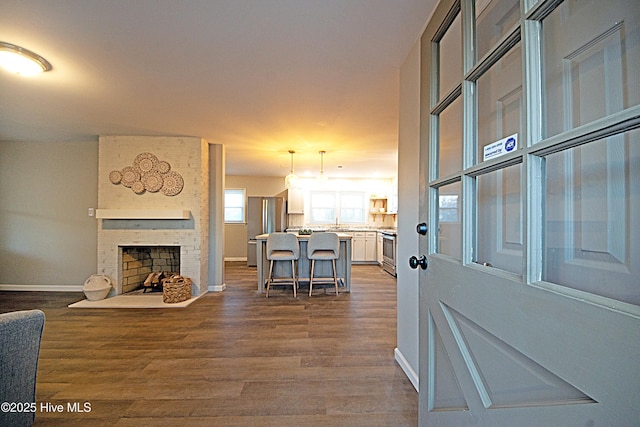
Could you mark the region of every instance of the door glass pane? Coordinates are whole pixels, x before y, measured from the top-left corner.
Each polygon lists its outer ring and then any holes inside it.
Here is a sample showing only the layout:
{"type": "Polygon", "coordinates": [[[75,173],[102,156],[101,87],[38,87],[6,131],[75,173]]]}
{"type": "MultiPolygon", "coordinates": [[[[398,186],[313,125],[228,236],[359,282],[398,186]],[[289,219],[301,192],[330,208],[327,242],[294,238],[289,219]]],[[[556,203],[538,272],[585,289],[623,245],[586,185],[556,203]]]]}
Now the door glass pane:
{"type": "Polygon", "coordinates": [[[478,94],[478,151],[477,156],[478,162],[494,158],[520,147],[518,137],[521,127],[522,95],[522,65],[520,44],[513,48],[477,80],[478,94]],[[516,144],[507,144],[500,141],[504,138],[515,135],[516,144]]]}
{"type": "Polygon", "coordinates": [[[545,244],[543,278],[547,281],[622,301],[640,305],[640,199],[640,130],[634,130],[548,156],[546,162],[546,183],[545,244]]]}
{"type": "Polygon", "coordinates": [[[477,177],[478,190],[477,195],[478,204],[477,213],[477,245],[474,262],[483,264],[488,263],[490,266],[522,275],[522,265],[523,226],[522,203],[520,187],[521,163],[477,177]]]}
{"type": "Polygon", "coordinates": [[[439,232],[438,237],[438,253],[448,255],[457,259],[461,259],[462,252],[461,245],[461,234],[462,230],[461,223],[461,183],[457,182],[439,188],[438,197],[439,195],[438,215],[439,221],[438,228],[439,232]]]}
{"type": "Polygon", "coordinates": [[[439,171],[438,176],[443,177],[455,173],[460,172],[462,167],[462,122],[463,116],[462,99],[459,97],[440,114],[439,131],[439,171]]]}
{"type": "Polygon", "coordinates": [[[508,30],[518,23],[520,14],[518,0],[476,0],[475,4],[476,22],[476,31],[477,59],[482,58],[491,48],[495,46],[497,41],[506,34],[508,30]]]}
{"type": "Polygon", "coordinates": [[[593,3],[576,0],[567,0],[554,10],[543,22],[543,62],[546,125],[546,137],[552,136],[617,112],[640,103],[640,79],[637,74],[640,67],[640,44],[637,39],[640,28],[640,8],[637,0],[611,0],[597,8],[593,3]]]}
{"type": "Polygon", "coordinates": [[[461,82],[463,74],[462,65],[462,37],[461,18],[459,13],[439,43],[439,85],[440,89],[438,99],[441,99],[461,82]]]}

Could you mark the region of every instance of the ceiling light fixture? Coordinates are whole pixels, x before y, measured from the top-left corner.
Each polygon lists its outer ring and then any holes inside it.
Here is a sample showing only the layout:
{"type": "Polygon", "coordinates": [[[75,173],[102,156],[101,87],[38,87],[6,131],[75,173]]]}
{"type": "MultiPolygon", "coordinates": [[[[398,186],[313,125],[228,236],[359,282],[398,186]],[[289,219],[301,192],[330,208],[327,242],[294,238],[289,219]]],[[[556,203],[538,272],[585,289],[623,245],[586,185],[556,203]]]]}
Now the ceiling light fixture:
{"type": "Polygon", "coordinates": [[[48,61],[39,55],[33,52],[16,45],[0,41],[0,66],[11,72],[22,75],[28,76],[51,70],[52,66],[48,61]]]}
{"type": "Polygon", "coordinates": [[[324,156],[326,153],[326,151],[322,150],[318,152],[321,156],[321,159],[320,174],[318,178],[321,184],[325,183],[329,180],[328,179],[324,174],[324,156]]]}
{"type": "Polygon", "coordinates": [[[293,156],[296,152],[292,150],[287,151],[290,153],[291,157],[291,167],[290,172],[285,178],[285,188],[289,189],[292,188],[297,188],[299,183],[299,177],[294,173],[294,169],[293,156]]]}

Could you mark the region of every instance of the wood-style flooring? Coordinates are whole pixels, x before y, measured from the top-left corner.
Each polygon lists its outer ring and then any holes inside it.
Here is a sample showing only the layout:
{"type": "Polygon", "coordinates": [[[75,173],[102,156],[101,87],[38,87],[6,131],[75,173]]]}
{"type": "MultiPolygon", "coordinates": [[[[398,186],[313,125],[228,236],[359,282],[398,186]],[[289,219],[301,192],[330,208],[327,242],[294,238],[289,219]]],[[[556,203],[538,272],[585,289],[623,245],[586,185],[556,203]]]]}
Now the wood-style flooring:
{"type": "Polygon", "coordinates": [[[353,267],[352,293],[337,296],[315,290],[313,298],[301,290],[294,300],[291,288],[273,289],[268,299],[257,293],[256,270],[238,262],[226,263],[225,292],[207,294],[186,308],[156,309],[71,309],[66,306],[84,297],[78,293],[32,292],[0,292],[0,312],[38,308],[46,313],[46,321],[38,369],[36,426],[417,426],[418,395],[394,359],[396,340],[396,284],[394,279],[377,266],[357,265],[353,267]],[[40,411],[48,403],[64,405],[63,413],[40,411]],[[87,401],[90,411],[72,413],[67,407],[77,402],[81,408],[87,401]]]}

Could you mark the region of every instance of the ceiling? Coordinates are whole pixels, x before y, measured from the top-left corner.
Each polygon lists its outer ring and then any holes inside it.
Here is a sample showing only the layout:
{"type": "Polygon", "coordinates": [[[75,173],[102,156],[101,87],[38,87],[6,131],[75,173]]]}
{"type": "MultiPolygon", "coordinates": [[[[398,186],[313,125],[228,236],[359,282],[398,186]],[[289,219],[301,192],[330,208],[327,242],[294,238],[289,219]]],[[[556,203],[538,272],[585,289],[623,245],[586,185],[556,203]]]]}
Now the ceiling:
{"type": "Polygon", "coordinates": [[[437,0],[75,0],[1,0],[0,5],[0,40],[30,49],[50,61],[54,69],[34,77],[23,77],[0,70],[0,141],[60,142],[96,141],[98,135],[184,135],[201,137],[212,143],[225,144],[227,175],[283,176],[289,173],[292,148],[296,174],[319,173],[321,150],[325,150],[324,171],[330,177],[391,177],[396,175],[399,104],[399,70],[434,7],[437,0]]]}

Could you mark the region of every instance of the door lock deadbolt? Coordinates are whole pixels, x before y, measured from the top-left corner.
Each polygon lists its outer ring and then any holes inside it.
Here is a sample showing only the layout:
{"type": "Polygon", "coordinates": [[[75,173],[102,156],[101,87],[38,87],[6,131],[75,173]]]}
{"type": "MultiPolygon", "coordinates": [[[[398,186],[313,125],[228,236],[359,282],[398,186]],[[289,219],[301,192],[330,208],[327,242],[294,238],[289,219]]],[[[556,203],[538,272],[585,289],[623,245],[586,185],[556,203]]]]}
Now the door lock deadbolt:
{"type": "Polygon", "coordinates": [[[428,231],[428,226],[427,224],[423,222],[424,223],[419,223],[416,228],[416,232],[421,235],[426,235],[428,231]]]}

